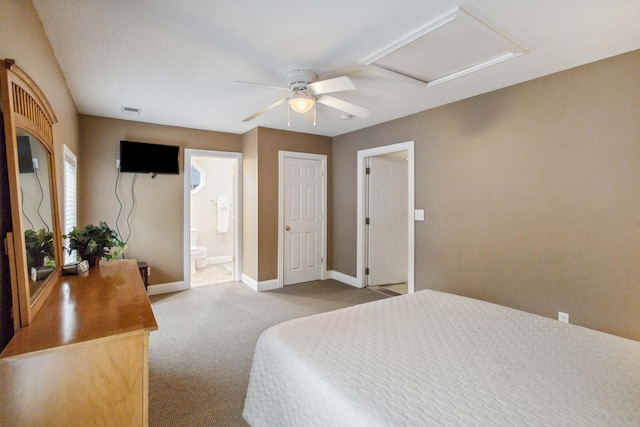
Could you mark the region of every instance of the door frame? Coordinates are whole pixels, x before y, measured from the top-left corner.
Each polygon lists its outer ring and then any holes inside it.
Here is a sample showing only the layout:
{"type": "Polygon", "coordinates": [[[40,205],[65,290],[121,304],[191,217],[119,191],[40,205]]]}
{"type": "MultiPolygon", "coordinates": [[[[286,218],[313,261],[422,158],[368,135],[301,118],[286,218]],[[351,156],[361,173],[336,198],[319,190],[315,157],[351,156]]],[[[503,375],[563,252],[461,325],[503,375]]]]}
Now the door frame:
{"type": "Polygon", "coordinates": [[[365,226],[367,198],[365,192],[365,174],[367,158],[398,152],[407,151],[408,155],[408,227],[408,293],[413,293],[415,289],[415,224],[414,220],[415,212],[415,157],[414,140],[400,143],[357,151],[357,261],[356,283],[358,287],[362,288],[366,286],[365,275],[366,261],[365,257],[366,243],[366,235],[365,226]]]}
{"type": "Polygon", "coordinates": [[[327,266],[327,156],[322,154],[285,151],[279,151],[278,205],[278,287],[284,287],[284,198],[285,194],[284,181],[285,175],[284,164],[285,158],[294,158],[321,161],[322,167],[322,193],[321,197],[322,205],[321,209],[322,221],[322,253],[321,280],[325,280],[327,273],[326,264],[327,266]]]}
{"type": "Polygon", "coordinates": [[[234,266],[233,277],[235,281],[242,281],[242,153],[184,148],[184,187],[183,191],[184,195],[183,236],[183,274],[185,285],[185,289],[189,289],[191,285],[190,250],[191,245],[190,238],[190,219],[191,215],[190,196],[190,169],[192,161],[192,157],[225,158],[235,160],[234,192],[233,196],[234,200],[232,213],[234,216],[233,226],[234,240],[234,266]]]}

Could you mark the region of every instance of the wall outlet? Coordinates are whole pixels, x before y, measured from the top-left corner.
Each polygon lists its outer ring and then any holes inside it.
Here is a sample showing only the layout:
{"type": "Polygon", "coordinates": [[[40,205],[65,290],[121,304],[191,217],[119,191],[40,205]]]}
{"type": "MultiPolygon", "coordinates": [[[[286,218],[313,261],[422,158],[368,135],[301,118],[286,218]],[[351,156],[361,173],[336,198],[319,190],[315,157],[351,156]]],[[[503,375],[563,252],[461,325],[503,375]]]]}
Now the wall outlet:
{"type": "Polygon", "coordinates": [[[414,215],[414,219],[417,221],[424,221],[425,219],[425,214],[423,209],[416,209],[414,215]]]}
{"type": "Polygon", "coordinates": [[[569,323],[569,314],[567,313],[562,312],[558,312],[558,319],[560,322],[569,323]]]}
{"type": "Polygon", "coordinates": [[[118,169],[119,171],[120,167],[120,159],[116,159],[116,169],[118,169]]]}

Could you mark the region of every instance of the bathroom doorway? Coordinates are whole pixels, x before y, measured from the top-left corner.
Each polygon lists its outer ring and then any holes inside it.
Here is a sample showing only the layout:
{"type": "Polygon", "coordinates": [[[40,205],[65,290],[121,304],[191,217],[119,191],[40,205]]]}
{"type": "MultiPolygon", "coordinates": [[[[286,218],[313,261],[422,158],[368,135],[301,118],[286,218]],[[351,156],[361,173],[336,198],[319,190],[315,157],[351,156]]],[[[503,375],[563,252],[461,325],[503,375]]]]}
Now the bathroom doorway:
{"type": "Polygon", "coordinates": [[[242,157],[241,153],[234,153],[204,150],[185,149],[185,166],[184,261],[184,273],[185,281],[190,287],[194,287],[232,281],[239,281],[241,276],[241,197],[242,157]]]}

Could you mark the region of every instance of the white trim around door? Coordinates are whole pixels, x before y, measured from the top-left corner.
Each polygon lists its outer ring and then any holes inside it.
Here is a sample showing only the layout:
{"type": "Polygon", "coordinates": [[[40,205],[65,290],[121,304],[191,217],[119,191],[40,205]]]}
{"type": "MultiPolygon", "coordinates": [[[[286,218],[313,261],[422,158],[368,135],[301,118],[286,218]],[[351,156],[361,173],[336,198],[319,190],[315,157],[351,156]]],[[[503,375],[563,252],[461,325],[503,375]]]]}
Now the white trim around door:
{"type": "Polygon", "coordinates": [[[285,151],[279,151],[279,180],[278,203],[278,287],[284,287],[284,240],[285,226],[284,222],[285,188],[285,159],[289,158],[313,160],[321,161],[322,167],[322,193],[321,197],[322,203],[321,209],[322,221],[322,243],[321,280],[325,279],[327,275],[326,265],[327,257],[327,155],[285,151]]]}
{"type": "Polygon", "coordinates": [[[235,281],[242,281],[242,153],[194,149],[188,149],[184,148],[184,191],[183,246],[183,265],[184,289],[189,289],[191,285],[190,250],[191,245],[190,238],[190,216],[191,218],[190,199],[191,194],[190,187],[190,168],[192,161],[192,157],[226,158],[235,160],[234,192],[233,197],[234,201],[233,206],[233,219],[234,246],[233,275],[235,281]]]}
{"type": "Polygon", "coordinates": [[[414,141],[400,143],[358,151],[357,156],[357,269],[356,283],[362,288],[366,286],[365,275],[366,262],[365,257],[366,240],[365,227],[366,204],[365,183],[365,166],[367,158],[392,153],[406,151],[408,155],[408,250],[408,292],[413,293],[415,289],[415,218],[415,167],[414,169],[415,160],[414,141]]]}

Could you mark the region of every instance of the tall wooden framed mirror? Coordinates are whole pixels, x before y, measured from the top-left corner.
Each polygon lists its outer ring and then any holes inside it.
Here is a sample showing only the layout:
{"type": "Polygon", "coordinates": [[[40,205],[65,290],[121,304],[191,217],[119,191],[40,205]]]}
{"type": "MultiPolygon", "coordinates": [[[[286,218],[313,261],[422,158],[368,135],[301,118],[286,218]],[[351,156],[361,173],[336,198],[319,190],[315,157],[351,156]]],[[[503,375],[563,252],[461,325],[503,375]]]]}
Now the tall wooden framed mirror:
{"type": "Polygon", "coordinates": [[[29,325],[61,276],[62,258],[61,236],[56,188],[53,131],[52,127],[57,120],[48,102],[36,84],[13,60],[4,59],[0,72],[0,80],[2,99],[1,105],[3,118],[11,209],[12,232],[7,234],[6,241],[9,253],[13,300],[12,309],[14,332],[21,327],[29,325]]]}

